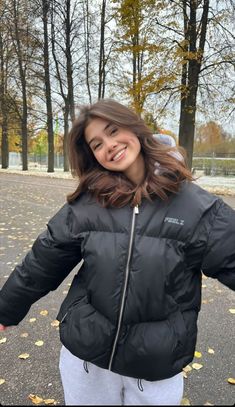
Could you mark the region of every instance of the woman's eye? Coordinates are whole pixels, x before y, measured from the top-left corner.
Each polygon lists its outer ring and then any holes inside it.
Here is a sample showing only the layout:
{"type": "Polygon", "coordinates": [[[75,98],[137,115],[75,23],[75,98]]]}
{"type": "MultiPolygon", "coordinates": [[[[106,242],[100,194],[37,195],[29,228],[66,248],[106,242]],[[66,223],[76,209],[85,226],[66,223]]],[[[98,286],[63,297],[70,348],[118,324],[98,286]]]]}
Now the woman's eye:
{"type": "Polygon", "coordinates": [[[93,150],[95,150],[101,146],[101,143],[96,143],[98,144],[94,145],[93,150]]]}
{"type": "Polygon", "coordinates": [[[111,129],[110,134],[112,135],[116,133],[118,129],[119,128],[115,127],[111,129]]]}

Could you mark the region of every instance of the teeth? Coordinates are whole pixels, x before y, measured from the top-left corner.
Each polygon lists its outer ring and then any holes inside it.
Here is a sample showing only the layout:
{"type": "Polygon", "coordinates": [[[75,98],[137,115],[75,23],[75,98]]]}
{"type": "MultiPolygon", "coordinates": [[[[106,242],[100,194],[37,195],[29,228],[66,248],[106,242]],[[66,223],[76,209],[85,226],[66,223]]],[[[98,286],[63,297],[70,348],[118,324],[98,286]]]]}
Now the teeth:
{"type": "Polygon", "coordinates": [[[118,159],[122,154],[125,150],[125,148],[122,150],[114,156],[112,160],[114,160],[114,161],[118,159]]]}

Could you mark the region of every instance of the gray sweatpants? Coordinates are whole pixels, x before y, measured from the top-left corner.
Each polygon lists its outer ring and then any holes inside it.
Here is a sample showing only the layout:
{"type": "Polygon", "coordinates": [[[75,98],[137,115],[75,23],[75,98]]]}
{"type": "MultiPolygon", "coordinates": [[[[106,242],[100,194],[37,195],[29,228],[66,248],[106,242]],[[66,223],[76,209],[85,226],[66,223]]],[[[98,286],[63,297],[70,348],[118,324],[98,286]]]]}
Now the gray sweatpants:
{"type": "Polygon", "coordinates": [[[63,346],[61,350],[60,359],[60,371],[64,391],[65,405],[180,405],[183,394],[183,377],[181,373],[171,378],[152,382],[143,380],[138,384],[138,379],[122,376],[105,369],[100,368],[91,363],[88,363],[88,374],[84,368],[84,362],[72,354],[63,346]],[[140,390],[141,386],[143,391],[140,390]]]}

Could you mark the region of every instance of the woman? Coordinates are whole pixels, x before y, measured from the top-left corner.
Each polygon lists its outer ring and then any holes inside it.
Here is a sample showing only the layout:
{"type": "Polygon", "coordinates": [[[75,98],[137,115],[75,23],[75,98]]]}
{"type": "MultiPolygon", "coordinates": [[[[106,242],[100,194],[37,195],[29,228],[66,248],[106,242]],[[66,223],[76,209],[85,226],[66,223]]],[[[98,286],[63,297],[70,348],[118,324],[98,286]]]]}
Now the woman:
{"type": "Polygon", "coordinates": [[[101,100],[93,105],[83,108],[70,133],[69,146],[70,161],[72,172],[79,177],[79,184],[75,192],[68,197],[68,201],[49,222],[47,230],[40,235],[21,265],[17,266],[0,292],[0,322],[3,326],[16,325],[24,318],[33,302],[57,287],[81,259],[83,263],[74,279],[57,317],[60,322],[60,337],[63,345],[60,360],[60,368],[66,404],[73,405],[179,405],[183,392],[182,368],[193,360],[197,333],[197,321],[201,297],[201,271],[235,289],[235,212],[221,200],[192,183],[191,173],[186,169],[183,158],[179,159],[175,149],[162,144],[156,140],[141,118],[124,106],[112,100],[101,100]]]}

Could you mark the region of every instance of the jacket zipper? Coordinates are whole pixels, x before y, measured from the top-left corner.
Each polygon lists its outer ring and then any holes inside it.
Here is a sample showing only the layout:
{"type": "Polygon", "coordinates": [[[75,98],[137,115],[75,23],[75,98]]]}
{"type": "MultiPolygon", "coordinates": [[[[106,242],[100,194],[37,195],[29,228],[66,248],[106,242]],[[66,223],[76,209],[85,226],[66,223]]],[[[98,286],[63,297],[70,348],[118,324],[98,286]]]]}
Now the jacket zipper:
{"type": "Polygon", "coordinates": [[[125,302],[125,297],[126,293],[129,274],[129,267],[132,250],[135,224],[136,214],[138,214],[140,209],[136,205],[133,209],[130,238],[129,243],[128,255],[125,272],[125,278],[123,291],[120,309],[118,321],[117,329],[113,346],[109,363],[108,369],[111,370],[112,365],[115,352],[119,335],[120,331],[123,314],[125,302]]]}

